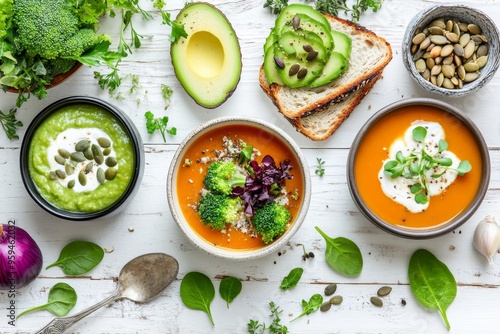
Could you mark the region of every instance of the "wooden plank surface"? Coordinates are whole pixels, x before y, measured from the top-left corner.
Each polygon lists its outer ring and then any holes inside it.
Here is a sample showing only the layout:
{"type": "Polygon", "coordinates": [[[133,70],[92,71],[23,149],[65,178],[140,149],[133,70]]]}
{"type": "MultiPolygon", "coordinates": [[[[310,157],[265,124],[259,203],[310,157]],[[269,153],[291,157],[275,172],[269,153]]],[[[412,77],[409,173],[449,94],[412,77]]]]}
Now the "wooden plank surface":
{"type": "MultiPolygon", "coordinates": [[[[297,133],[277,111],[258,86],[258,69],[262,61],[262,46],[275,19],[263,6],[264,0],[238,0],[210,1],[226,14],[240,39],[243,61],[241,80],[233,96],[218,109],[208,110],[199,107],[188,97],[174,76],[169,54],[168,29],[160,24],[158,15],[146,1],[140,0],[155,16],[154,22],[137,22],[137,29],[146,36],[142,47],[123,62],[120,73],[137,73],[146,96],[142,94],[118,101],[99,89],[93,75],[94,68],[83,68],[63,85],[50,90],[47,98],[41,101],[32,98],[16,113],[25,125],[19,132],[21,141],[10,141],[0,133],[0,221],[4,223],[13,218],[36,239],[44,255],[44,266],[54,261],[62,247],[72,240],[90,240],[109,250],[101,264],[85,277],[68,278],[57,268],[43,269],[39,278],[27,287],[18,290],[14,299],[17,313],[46,301],[49,287],[60,281],[69,282],[76,290],[80,299],[70,315],[103,299],[116,288],[116,278],[122,266],[133,257],[150,252],[164,252],[175,256],[181,265],[177,279],[157,300],[141,305],[128,301],[116,302],[96,312],[70,330],[75,333],[247,333],[246,325],[251,318],[270,324],[268,301],[273,301],[281,307],[283,321],[292,333],[448,333],[439,314],[422,308],[412,294],[408,284],[407,269],[409,258],[418,247],[428,249],[449,266],[459,285],[456,299],[448,310],[452,333],[497,333],[500,292],[500,256],[492,266],[473,248],[472,237],[476,224],[487,215],[500,216],[500,118],[498,114],[500,82],[498,73],[486,87],[473,95],[458,99],[441,98],[422,91],[405,71],[401,58],[401,43],[406,24],[420,9],[444,1],[386,0],[380,12],[363,14],[360,23],[388,40],[393,47],[394,57],[371,92],[337,131],[326,141],[314,142],[297,133]],[[310,167],[313,195],[309,212],[302,227],[289,243],[278,252],[257,260],[237,262],[225,261],[206,254],[195,248],[181,232],[172,219],[166,200],[166,174],[177,146],[191,130],[209,120],[226,115],[253,116],[279,125],[300,145],[310,167]],[[375,227],[362,216],[349,196],[346,180],[346,159],[351,144],[359,129],[372,114],[389,103],[408,97],[435,97],[458,107],[472,119],[480,129],[490,149],[492,171],[490,185],[483,204],[472,218],[459,229],[439,238],[420,241],[408,240],[389,235],[375,227]],[[37,113],[52,102],[71,95],[95,96],[115,104],[131,117],[141,133],[146,154],[146,166],[141,188],[132,202],[123,212],[115,217],[87,222],[69,222],[52,217],[37,206],[29,197],[22,183],[19,168],[19,149],[27,126],[37,113]],[[216,326],[211,325],[205,313],[186,308],[181,302],[179,292],[180,281],[189,271],[200,271],[210,277],[217,290],[222,276],[231,275],[243,279],[243,291],[228,308],[218,294],[211,306],[216,326]],[[331,236],[343,236],[356,241],[364,256],[364,267],[360,276],[355,278],[341,276],[329,268],[325,260],[325,243],[315,229],[316,224],[331,236]],[[320,292],[332,281],[338,284],[338,293],[344,297],[343,303],[326,313],[316,312],[290,323],[301,310],[300,301],[320,292]],[[164,143],[159,134],[147,135],[143,113],[148,110],[168,116],[179,132],[164,143]],[[284,293],[278,288],[281,280],[293,267],[304,267],[304,274],[298,286],[284,293]],[[390,285],[393,289],[381,308],[374,307],[368,299],[383,285],[390,285]],[[162,83],[172,86],[174,93],[170,108],[165,113],[159,87],[162,83]],[[314,174],[317,157],[325,160],[325,174],[322,178],[314,174]],[[301,244],[315,253],[315,258],[303,262],[301,244]]],[[[11,299],[6,292],[0,290],[0,333],[31,333],[42,327],[54,317],[47,312],[32,313],[18,320],[15,327],[8,325],[7,306],[11,299]]],[[[483,10],[496,21],[500,20],[500,0],[470,0],[461,2],[483,10]]],[[[0,92],[0,110],[5,111],[14,106],[15,94],[0,92]]],[[[108,19],[102,21],[102,29],[116,38],[116,23],[108,19]]],[[[167,0],[167,8],[174,16],[182,8],[184,1],[167,0]]],[[[130,81],[125,81],[120,89],[126,92],[130,87],[130,81]]]]}

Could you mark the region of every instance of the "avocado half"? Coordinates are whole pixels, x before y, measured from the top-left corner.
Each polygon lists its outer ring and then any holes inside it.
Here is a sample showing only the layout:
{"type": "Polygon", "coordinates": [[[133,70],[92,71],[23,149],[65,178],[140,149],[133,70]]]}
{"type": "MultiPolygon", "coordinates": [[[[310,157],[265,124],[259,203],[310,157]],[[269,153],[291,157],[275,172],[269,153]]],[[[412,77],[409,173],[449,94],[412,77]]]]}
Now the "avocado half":
{"type": "Polygon", "coordinates": [[[239,83],[242,67],[241,51],[238,39],[234,30],[224,14],[213,5],[203,2],[195,2],[187,5],[181,10],[176,18],[177,23],[183,25],[187,34],[187,38],[182,37],[171,45],[171,58],[176,76],[186,91],[194,100],[199,105],[206,108],[214,108],[220,105],[230,97],[239,83]]]}

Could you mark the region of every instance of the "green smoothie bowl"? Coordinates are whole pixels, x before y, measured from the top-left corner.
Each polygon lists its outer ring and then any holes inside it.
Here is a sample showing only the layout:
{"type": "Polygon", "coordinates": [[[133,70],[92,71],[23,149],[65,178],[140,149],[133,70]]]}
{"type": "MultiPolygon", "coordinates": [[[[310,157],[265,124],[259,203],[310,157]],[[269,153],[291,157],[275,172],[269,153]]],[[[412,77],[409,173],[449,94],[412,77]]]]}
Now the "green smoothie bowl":
{"type": "Polygon", "coordinates": [[[80,221],[110,216],[119,212],[131,201],[140,186],[144,170],[144,152],[140,135],[131,120],[117,108],[104,101],[92,97],[74,96],[59,100],[42,110],[29,125],[21,146],[20,165],[22,180],[29,194],[40,207],[57,217],[69,220],[80,221]]]}

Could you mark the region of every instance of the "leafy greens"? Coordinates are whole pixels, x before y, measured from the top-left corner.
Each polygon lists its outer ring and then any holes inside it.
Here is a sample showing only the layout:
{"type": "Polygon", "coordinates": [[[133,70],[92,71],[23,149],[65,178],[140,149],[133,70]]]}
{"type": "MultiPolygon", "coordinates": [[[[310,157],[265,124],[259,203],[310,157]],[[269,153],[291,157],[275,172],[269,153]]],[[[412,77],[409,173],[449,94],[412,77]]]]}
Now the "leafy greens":
{"type": "Polygon", "coordinates": [[[181,281],[180,290],[181,299],[187,307],[205,312],[208,316],[212,324],[214,324],[210,308],[210,305],[215,296],[215,289],[213,284],[209,278],[206,275],[199,272],[188,272],[181,281]]]}
{"type": "Polygon", "coordinates": [[[47,310],[57,316],[61,317],[67,315],[75,305],[77,301],[77,295],[74,289],[70,285],[61,282],[56,284],[50,289],[48,299],[48,303],[28,309],[22,312],[18,316],[18,318],[27,313],[40,310],[47,310]]]}
{"type": "Polygon", "coordinates": [[[57,261],[47,266],[47,269],[56,266],[60,267],[65,274],[75,276],[84,274],[90,271],[101,262],[104,256],[104,252],[103,248],[94,243],[85,241],[73,241],[63,248],[57,261]]]}
{"type": "Polygon", "coordinates": [[[242,289],[242,284],[240,280],[234,277],[228,276],[230,277],[226,277],[221,280],[219,288],[219,292],[222,298],[226,301],[227,307],[228,308],[229,308],[229,304],[238,296],[242,289]]]}

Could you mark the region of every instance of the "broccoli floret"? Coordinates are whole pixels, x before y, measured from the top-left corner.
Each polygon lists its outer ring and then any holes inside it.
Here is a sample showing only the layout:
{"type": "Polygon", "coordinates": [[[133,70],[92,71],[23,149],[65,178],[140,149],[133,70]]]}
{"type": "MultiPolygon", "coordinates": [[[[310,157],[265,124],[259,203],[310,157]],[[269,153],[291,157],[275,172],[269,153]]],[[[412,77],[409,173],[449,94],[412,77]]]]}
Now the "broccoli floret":
{"type": "Polygon", "coordinates": [[[71,6],[69,1],[61,0],[16,0],[14,3],[14,12],[13,21],[17,28],[17,32],[16,43],[21,50],[25,50],[29,56],[39,55],[44,58],[49,59],[57,58],[60,53],[64,48],[65,42],[78,31],[78,20],[76,16],[72,11],[71,6]]]}
{"type": "Polygon", "coordinates": [[[233,162],[229,161],[219,161],[213,163],[209,165],[204,181],[205,188],[213,192],[221,194],[227,195],[231,194],[233,187],[238,186],[244,186],[245,184],[246,176],[238,172],[236,166],[233,162]]]}
{"type": "Polygon", "coordinates": [[[256,211],[252,218],[252,222],[255,230],[261,236],[264,243],[270,243],[277,237],[284,233],[286,227],[290,220],[291,216],[288,210],[282,205],[273,203],[264,205],[262,208],[256,210],[256,211]]]}
{"type": "Polygon", "coordinates": [[[242,200],[238,198],[231,198],[231,197],[219,194],[208,193],[200,199],[198,212],[203,223],[213,229],[217,229],[221,230],[225,228],[227,224],[235,221],[239,218],[239,214],[242,210],[242,200]]]}

